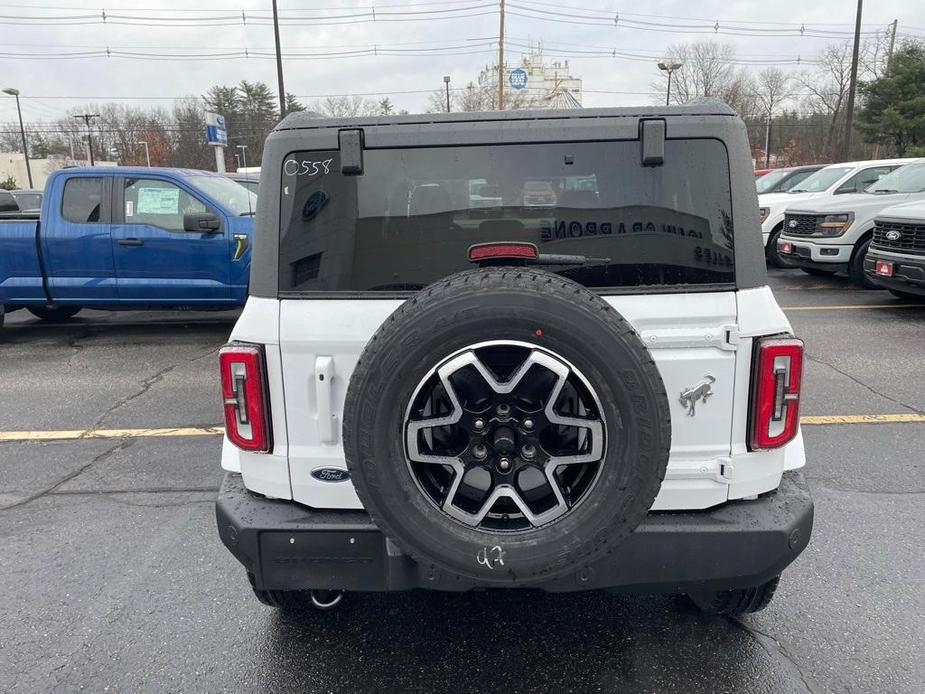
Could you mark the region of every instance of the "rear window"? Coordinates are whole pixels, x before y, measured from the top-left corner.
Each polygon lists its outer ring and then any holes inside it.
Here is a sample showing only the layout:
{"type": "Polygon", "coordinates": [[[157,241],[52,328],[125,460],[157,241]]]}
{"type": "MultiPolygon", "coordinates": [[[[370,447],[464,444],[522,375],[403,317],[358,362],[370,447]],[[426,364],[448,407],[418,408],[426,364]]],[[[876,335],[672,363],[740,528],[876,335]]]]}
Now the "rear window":
{"type": "Polygon", "coordinates": [[[64,220],[75,223],[96,223],[100,222],[103,191],[103,179],[95,177],[74,177],[66,180],[62,199],[61,215],[64,220]]]}
{"type": "Polygon", "coordinates": [[[534,144],[365,150],[363,175],[342,176],[338,151],[297,152],[284,159],[281,196],[280,291],[412,292],[441,278],[472,267],[466,259],[469,245],[493,241],[527,241],[537,244],[541,254],[582,255],[593,260],[581,265],[553,265],[543,268],[599,290],[652,286],[733,284],[734,280],[733,230],[727,152],[720,140],[665,141],[665,165],[641,167],[639,141],[534,144]]]}

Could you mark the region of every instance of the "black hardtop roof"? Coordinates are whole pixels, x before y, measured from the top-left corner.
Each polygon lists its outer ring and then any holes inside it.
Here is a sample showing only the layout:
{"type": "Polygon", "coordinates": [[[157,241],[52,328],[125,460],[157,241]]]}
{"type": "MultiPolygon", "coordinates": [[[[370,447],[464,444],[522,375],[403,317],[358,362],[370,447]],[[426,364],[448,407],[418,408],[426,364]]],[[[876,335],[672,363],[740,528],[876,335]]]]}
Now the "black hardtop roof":
{"type": "Polygon", "coordinates": [[[316,112],[302,111],[289,114],[276,126],[275,131],[307,129],[344,128],[368,126],[439,124],[501,121],[594,119],[623,117],[639,118],[707,116],[718,116],[731,117],[736,115],[733,109],[722,101],[713,99],[700,99],[681,106],[645,106],[550,110],[541,109],[504,111],[436,113],[342,118],[325,118],[316,112]]]}

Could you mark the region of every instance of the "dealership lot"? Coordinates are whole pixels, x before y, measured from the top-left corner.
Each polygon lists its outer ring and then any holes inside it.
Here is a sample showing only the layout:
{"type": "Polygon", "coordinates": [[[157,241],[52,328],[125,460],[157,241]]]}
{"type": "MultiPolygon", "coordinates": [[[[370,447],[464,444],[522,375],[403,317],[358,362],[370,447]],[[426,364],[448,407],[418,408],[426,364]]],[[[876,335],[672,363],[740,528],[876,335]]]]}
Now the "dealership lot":
{"type": "Polygon", "coordinates": [[[258,688],[273,691],[619,691],[916,692],[925,689],[923,620],[925,587],[922,452],[925,448],[925,307],[901,304],[886,292],[860,290],[841,278],[814,278],[797,271],[771,271],[772,287],[807,349],[804,434],[816,509],[816,529],[810,546],[785,575],[778,596],[766,611],[739,619],[702,616],[676,596],[553,595],[516,591],[449,595],[428,593],[349,595],[339,610],[293,618],[278,615],[248,594],[244,572],[216,537],[212,504],[220,478],[216,352],[233,326],[234,313],[109,313],[85,311],[67,325],[43,325],[24,312],[9,315],[0,339],[0,533],[5,551],[0,566],[0,690],[229,691],[258,688]]]}

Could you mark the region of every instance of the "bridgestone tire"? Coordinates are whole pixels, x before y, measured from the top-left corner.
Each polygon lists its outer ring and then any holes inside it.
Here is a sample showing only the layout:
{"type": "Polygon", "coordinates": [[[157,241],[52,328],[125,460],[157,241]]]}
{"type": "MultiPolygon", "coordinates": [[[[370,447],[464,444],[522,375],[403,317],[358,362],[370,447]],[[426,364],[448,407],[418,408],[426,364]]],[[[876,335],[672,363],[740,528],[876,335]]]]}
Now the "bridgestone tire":
{"type": "Polygon", "coordinates": [[[66,321],[76,315],[83,307],[77,306],[37,307],[28,307],[28,311],[42,320],[54,323],[66,321]]]}
{"type": "Polygon", "coordinates": [[[631,326],[606,301],[578,284],[547,272],[514,268],[490,268],[459,273],[428,287],[398,307],[373,336],[361,356],[347,389],[342,434],[347,465],[359,497],[378,527],[421,565],[427,576],[492,585],[528,585],[574,573],[612,550],[636,528],[649,510],[664,477],[670,446],[670,415],[665,388],[651,356],[631,326]],[[495,340],[513,340],[543,347],[569,361],[597,391],[608,433],[597,479],[585,498],[564,515],[544,525],[513,533],[470,527],[448,516],[420,491],[408,467],[404,447],[403,421],[414,390],[427,373],[449,356],[472,345],[495,340]],[[498,547],[504,562],[479,562],[486,549],[498,547]]]}
{"type": "Polygon", "coordinates": [[[736,616],[760,611],[767,607],[774,595],[779,583],[780,576],[758,586],[732,590],[689,594],[691,601],[703,612],[708,614],[736,616]]]}

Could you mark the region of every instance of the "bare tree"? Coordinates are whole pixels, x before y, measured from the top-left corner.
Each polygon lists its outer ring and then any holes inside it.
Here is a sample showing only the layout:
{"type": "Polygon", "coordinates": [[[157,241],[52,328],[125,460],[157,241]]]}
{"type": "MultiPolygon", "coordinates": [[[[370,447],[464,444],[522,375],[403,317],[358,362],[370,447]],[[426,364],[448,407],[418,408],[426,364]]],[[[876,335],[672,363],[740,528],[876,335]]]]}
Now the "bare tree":
{"type": "Polygon", "coordinates": [[[766,116],[766,123],[764,143],[765,157],[765,167],[770,166],[770,139],[772,118],[776,110],[791,97],[791,76],[785,73],[780,68],[770,67],[759,72],[753,81],[753,91],[755,98],[766,116]]]}
{"type": "MultiPolygon", "coordinates": [[[[673,73],[671,99],[675,103],[682,104],[696,98],[707,97],[722,99],[743,116],[753,115],[755,109],[754,92],[748,72],[735,64],[735,48],[732,44],[709,41],[699,41],[692,43],[672,45],[667,51],[666,58],[673,62],[681,63],[682,67],[673,73]]],[[[667,87],[667,73],[660,72],[658,81],[651,85],[654,91],[664,93],[667,87]]]]}
{"type": "MultiPolygon", "coordinates": [[[[497,84],[489,82],[480,84],[470,81],[464,88],[455,92],[451,96],[451,110],[459,112],[473,112],[497,110],[497,84]]],[[[520,110],[524,109],[542,107],[541,100],[529,95],[523,90],[516,90],[509,88],[504,89],[504,104],[505,110],[520,110]]],[[[429,95],[426,113],[446,112],[446,95],[444,90],[436,90],[429,95]]]]}
{"type": "Polygon", "coordinates": [[[815,71],[801,74],[798,79],[801,86],[808,94],[803,103],[810,112],[827,114],[828,126],[823,147],[827,157],[833,157],[838,143],[841,139],[842,122],[844,113],[844,107],[850,83],[851,65],[851,46],[848,42],[840,44],[832,44],[825,47],[819,57],[819,66],[815,71]]]}
{"type": "Polygon", "coordinates": [[[326,117],[337,118],[367,116],[374,115],[378,112],[379,106],[375,101],[355,95],[353,96],[329,96],[315,103],[312,109],[326,117]]]}

